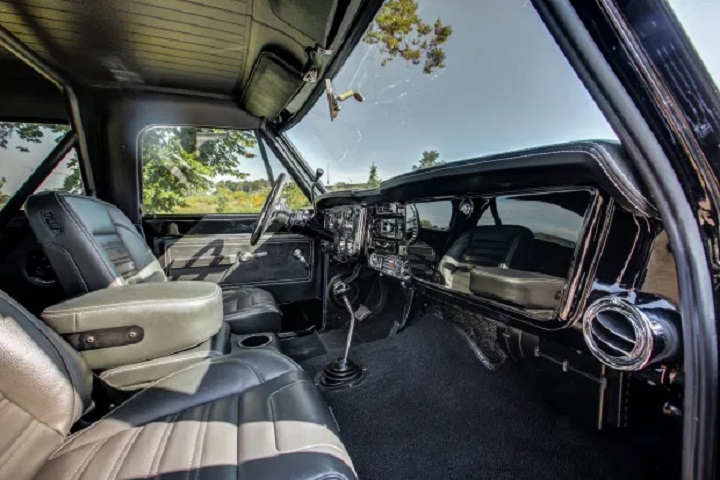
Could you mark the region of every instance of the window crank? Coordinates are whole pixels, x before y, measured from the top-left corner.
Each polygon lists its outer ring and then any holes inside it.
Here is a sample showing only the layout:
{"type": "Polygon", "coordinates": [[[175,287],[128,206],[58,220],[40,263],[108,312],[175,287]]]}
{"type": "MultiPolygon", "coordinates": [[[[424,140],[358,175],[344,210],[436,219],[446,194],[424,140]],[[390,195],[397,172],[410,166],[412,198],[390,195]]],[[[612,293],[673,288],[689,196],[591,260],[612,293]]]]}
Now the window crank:
{"type": "Polygon", "coordinates": [[[256,258],[259,258],[267,256],[267,252],[262,252],[252,253],[244,251],[245,252],[241,252],[238,256],[238,260],[241,262],[246,263],[256,258]]]}
{"type": "Polygon", "coordinates": [[[303,254],[301,249],[295,249],[293,253],[293,257],[300,262],[305,266],[305,268],[309,270],[310,267],[309,264],[305,258],[303,254]]]}

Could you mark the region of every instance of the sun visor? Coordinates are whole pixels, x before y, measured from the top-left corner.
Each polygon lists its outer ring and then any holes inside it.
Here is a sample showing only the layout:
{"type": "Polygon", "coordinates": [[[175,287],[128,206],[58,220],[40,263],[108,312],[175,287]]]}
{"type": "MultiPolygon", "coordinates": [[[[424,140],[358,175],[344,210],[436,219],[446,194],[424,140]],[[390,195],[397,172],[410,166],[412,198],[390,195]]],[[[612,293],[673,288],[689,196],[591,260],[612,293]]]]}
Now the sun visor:
{"type": "Polygon", "coordinates": [[[271,120],[278,116],[303,85],[303,77],[301,72],[273,53],[267,52],[261,52],[255,64],[247,86],[244,91],[240,101],[242,108],[252,115],[271,120]]]}

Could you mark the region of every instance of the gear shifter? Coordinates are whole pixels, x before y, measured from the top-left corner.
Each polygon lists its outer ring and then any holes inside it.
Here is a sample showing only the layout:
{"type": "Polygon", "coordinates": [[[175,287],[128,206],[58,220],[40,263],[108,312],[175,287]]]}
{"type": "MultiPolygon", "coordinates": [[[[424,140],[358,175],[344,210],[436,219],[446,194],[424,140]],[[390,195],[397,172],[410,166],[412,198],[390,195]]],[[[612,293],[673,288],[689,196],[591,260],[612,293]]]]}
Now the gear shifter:
{"type": "Polygon", "coordinates": [[[355,320],[355,315],[350,302],[347,297],[347,293],[350,289],[346,283],[339,281],[333,285],[332,291],[333,295],[340,298],[347,309],[350,320],[348,333],[343,357],[337,359],[327,366],[319,376],[318,383],[324,387],[330,389],[356,385],[362,381],[365,373],[362,367],[359,363],[353,361],[348,358],[354,332],[355,320]]]}

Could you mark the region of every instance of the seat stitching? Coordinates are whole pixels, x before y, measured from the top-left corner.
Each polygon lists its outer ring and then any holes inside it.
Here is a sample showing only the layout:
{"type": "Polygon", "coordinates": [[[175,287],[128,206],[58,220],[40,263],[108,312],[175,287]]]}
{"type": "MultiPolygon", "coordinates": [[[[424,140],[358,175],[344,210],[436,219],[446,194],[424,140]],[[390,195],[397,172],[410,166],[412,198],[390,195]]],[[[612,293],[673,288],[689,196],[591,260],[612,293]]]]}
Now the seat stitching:
{"type": "Polygon", "coordinates": [[[46,427],[50,430],[58,434],[62,437],[66,436],[61,432],[60,432],[55,428],[35,417],[34,414],[24,408],[20,405],[16,403],[12,400],[6,398],[7,402],[11,404],[26,414],[38,423],[39,423],[46,427]]]}
{"type": "Polygon", "coordinates": [[[196,352],[189,354],[178,353],[170,357],[163,357],[158,359],[152,360],[138,364],[119,367],[105,371],[100,374],[101,379],[106,380],[118,374],[137,370],[141,370],[149,366],[168,365],[183,360],[188,360],[196,358],[203,359],[219,356],[218,352],[212,351],[205,352],[196,352]]]}
{"type": "MultiPolygon", "coordinates": [[[[141,395],[144,392],[161,382],[170,378],[172,378],[186,371],[197,367],[199,364],[193,364],[179,370],[167,376],[150,383],[145,389],[116,407],[87,428],[76,433],[67,438],[64,446],[69,445],[70,441],[81,436],[97,427],[103,420],[116,413],[131,404],[134,404],[141,395]]],[[[265,380],[261,377],[260,377],[255,369],[248,365],[233,358],[233,363],[238,363],[250,369],[257,375],[260,380],[265,380]]],[[[181,413],[186,410],[182,410],[179,412],[174,413],[181,413]]],[[[234,393],[229,395],[234,395],[238,393],[234,393]]],[[[218,397],[222,399],[226,397],[218,397]]],[[[196,406],[203,404],[193,405],[196,406]]]]}
{"type": "MultiPolygon", "coordinates": [[[[26,315],[23,310],[12,298],[3,293],[0,297],[16,310],[17,314],[24,318],[48,341],[50,345],[61,359],[64,368],[69,378],[73,388],[72,396],[72,408],[73,414],[76,410],[77,397],[78,399],[80,395],[79,392],[78,384],[72,370],[68,364],[67,359],[61,350],[55,343],[37,323],[40,320],[35,319],[30,315],[26,315]]],[[[65,433],[39,420],[38,421],[54,431],[55,431],[65,437],[65,433]]],[[[26,412],[34,418],[36,417],[29,412],[26,412]]],[[[19,408],[24,409],[18,405],[19,408]]]]}
{"type": "MultiPolygon", "coordinates": [[[[11,455],[6,459],[4,463],[0,468],[0,474],[9,465],[11,460],[24,448],[38,426],[40,422],[34,422],[35,418],[31,416],[27,426],[23,428],[22,433],[11,442],[10,446],[17,445],[11,455]]],[[[11,448],[6,448],[5,453],[9,452],[11,448]]]]}
{"type": "Polygon", "coordinates": [[[279,454],[281,451],[278,442],[277,422],[272,401],[274,395],[279,392],[287,388],[302,382],[305,380],[298,380],[277,389],[270,394],[268,398],[267,403],[270,409],[273,426],[274,441],[276,450],[279,454]]]}
{"type": "MultiPolygon", "coordinates": [[[[195,469],[195,480],[198,480],[200,472],[200,468],[202,467],[203,451],[204,445],[208,430],[211,411],[214,405],[214,401],[207,404],[204,417],[200,426],[203,431],[202,435],[198,436],[200,456],[198,460],[198,465],[195,469]]],[[[194,462],[195,453],[193,455],[193,460],[194,462]]],[[[193,465],[190,466],[193,468],[193,465]]]]}
{"type": "Polygon", "coordinates": [[[78,466],[70,478],[73,480],[77,480],[82,477],[83,472],[89,464],[92,458],[108,440],[113,437],[110,437],[98,442],[94,447],[90,449],[89,453],[84,457],[82,462],[78,466]]]}
{"type": "Polygon", "coordinates": [[[197,433],[194,440],[193,449],[193,454],[189,466],[186,471],[186,480],[190,480],[191,471],[194,467],[195,462],[195,458],[197,454],[197,449],[201,436],[200,432],[201,432],[205,423],[204,420],[207,412],[208,412],[207,404],[202,407],[200,418],[200,423],[198,426],[197,433]]]}
{"type": "Polygon", "coordinates": [[[167,305],[168,302],[179,304],[191,305],[197,303],[201,303],[209,300],[213,300],[220,295],[220,290],[218,286],[213,293],[205,296],[192,299],[184,299],[166,298],[161,302],[156,300],[128,302],[108,305],[94,309],[91,307],[80,307],[63,310],[52,310],[52,306],[43,312],[43,316],[61,316],[66,314],[75,313],[95,312],[116,310],[122,308],[130,306],[160,306],[167,305]]]}
{"type": "Polygon", "coordinates": [[[102,264],[113,279],[117,278],[111,267],[108,265],[107,261],[103,256],[99,249],[96,241],[82,223],[79,219],[77,219],[72,209],[66,202],[64,198],[56,193],[55,196],[56,196],[61,207],[79,230],[81,234],[83,234],[91,245],[93,254],[102,264]]]}
{"type": "Polygon", "coordinates": [[[124,458],[127,454],[134,443],[137,437],[139,436],[141,429],[139,428],[127,440],[125,445],[116,458],[111,469],[109,473],[108,478],[112,478],[116,480],[119,473],[119,471],[124,463],[124,458]],[[121,458],[123,459],[123,462],[120,462],[121,458]]]}
{"type": "Polygon", "coordinates": [[[76,272],[81,283],[84,288],[85,292],[89,291],[86,283],[74,259],[66,249],[59,245],[52,243],[48,243],[46,244],[41,244],[45,247],[52,248],[59,250],[61,253],[65,254],[70,261],[70,263],[76,272]]]}
{"type": "Polygon", "coordinates": [[[155,478],[159,477],[159,472],[160,466],[165,455],[167,444],[173,429],[180,416],[181,412],[170,416],[166,424],[164,432],[156,451],[153,456],[148,475],[152,474],[154,479],[155,478]],[[158,458],[158,452],[160,455],[158,458]]]}

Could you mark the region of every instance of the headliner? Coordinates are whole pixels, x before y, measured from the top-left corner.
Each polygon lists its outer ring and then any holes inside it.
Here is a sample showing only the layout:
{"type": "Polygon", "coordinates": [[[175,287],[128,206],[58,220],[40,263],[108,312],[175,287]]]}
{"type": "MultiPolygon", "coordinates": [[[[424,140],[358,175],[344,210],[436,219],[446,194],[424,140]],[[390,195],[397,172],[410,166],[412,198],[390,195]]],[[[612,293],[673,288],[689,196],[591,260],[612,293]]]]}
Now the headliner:
{"type": "MultiPolygon", "coordinates": [[[[310,67],[309,51],[318,47],[326,48],[341,44],[353,25],[361,0],[166,0],[159,2],[148,0],[0,0],[0,24],[78,84],[99,87],[158,90],[171,88],[241,99],[241,105],[257,116],[270,118],[282,111],[286,115],[299,109],[317,84],[302,82],[302,76],[310,67]],[[265,77],[253,85],[252,96],[263,100],[258,104],[248,102],[246,91],[261,53],[269,53],[283,63],[284,69],[270,71],[270,75],[284,75],[279,89],[277,79],[265,77]],[[269,90],[268,84],[276,85],[274,91],[269,90]]],[[[24,66],[0,47],[0,68],[4,73],[0,85],[5,93],[30,78],[24,66]]],[[[319,70],[321,75],[333,56],[325,54],[319,70]]]]}

